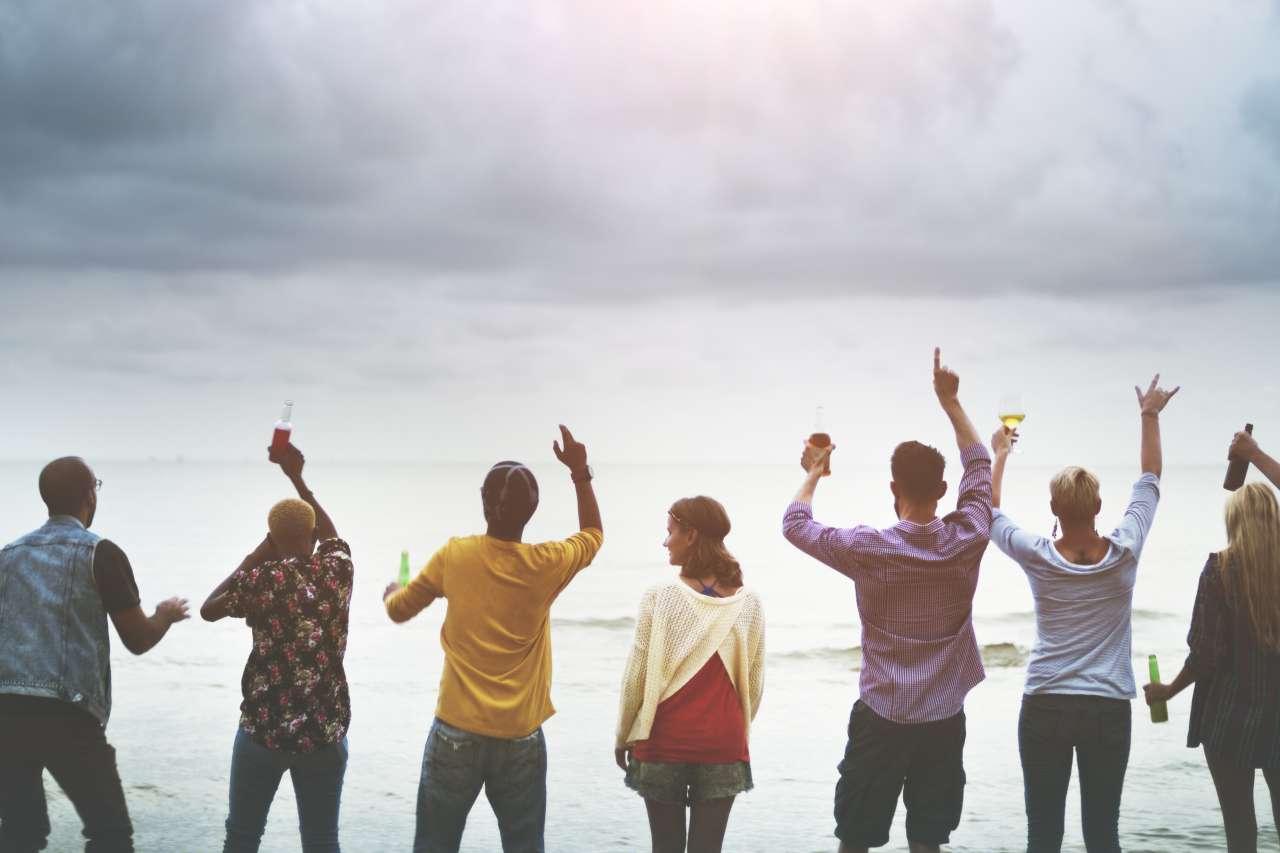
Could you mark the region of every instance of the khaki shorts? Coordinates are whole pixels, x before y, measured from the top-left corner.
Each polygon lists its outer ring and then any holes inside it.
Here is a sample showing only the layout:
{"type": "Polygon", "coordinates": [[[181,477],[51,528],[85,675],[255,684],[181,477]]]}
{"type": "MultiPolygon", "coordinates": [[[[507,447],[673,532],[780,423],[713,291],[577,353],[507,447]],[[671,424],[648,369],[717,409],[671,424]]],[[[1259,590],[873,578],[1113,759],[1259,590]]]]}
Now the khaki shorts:
{"type": "Polygon", "coordinates": [[[625,783],[643,797],[654,801],[686,805],[711,800],[733,797],[753,788],[752,774],[749,762],[738,762],[723,764],[660,763],[639,761],[632,759],[626,772],[625,783]]]}

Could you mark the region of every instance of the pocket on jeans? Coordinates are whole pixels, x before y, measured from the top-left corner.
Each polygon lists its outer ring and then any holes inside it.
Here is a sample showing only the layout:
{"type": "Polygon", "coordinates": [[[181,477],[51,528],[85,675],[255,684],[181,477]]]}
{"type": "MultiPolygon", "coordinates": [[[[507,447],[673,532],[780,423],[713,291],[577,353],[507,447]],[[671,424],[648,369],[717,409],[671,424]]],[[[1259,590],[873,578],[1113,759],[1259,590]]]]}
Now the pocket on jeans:
{"type": "Polygon", "coordinates": [[[481,745],[477,737],[455,729],[445,729],[438,725],[433,727],[428,737],[423,771],[425,776],[429,776],[437,790],[446,791],[466,784],[478,762],[481,745]]]}

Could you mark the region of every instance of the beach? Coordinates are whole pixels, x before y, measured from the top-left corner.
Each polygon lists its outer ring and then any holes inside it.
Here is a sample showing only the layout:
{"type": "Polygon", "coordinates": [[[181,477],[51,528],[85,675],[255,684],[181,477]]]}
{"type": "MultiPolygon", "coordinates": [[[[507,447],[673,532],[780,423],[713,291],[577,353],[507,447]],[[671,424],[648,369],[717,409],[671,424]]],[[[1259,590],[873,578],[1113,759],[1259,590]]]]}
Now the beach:
{"type": "MultiPolygon", "coordinates": [[[[780,517],[801,479],[794,466],[648,466],[594,463],[607,538],[602,553],[557,602],[552,614],[555,716],[545,724],[549,753],[547,849],[551,851],[648,850],[644,803],[624,786],[612,755],[619,680],[641,591],[672,576],[661,545],[666,507],[677,497],[704,492],[723,501],[735,526],[727,542],[765,603],[768,651],[765,694],[750,743],[756,789],[736,801],[724,847],[725,851],[835,851],[831,799],[850,706],[857,697],[858,625],[851,581],[793,550],[780,535],[780,517]]],[[[415,571],[445,538],[481,530],[478,487],[487,465],[328,464],[317,458],[308,463],[308,480],[352,548],[356,577],[346,669],[351,686],[353,719],[341,821],[343,848],[355,852],[410,849],[422,746],[432,717],[442,658],[437,639],[445,602],[438,602],[409,624],[394,626],[381,611],[380,590],[394,577],[401,548],[409,548],[415,571]]],[[[240,675],[249,646],[249,630],[236,620],[207,625],[197,618],[177,625],[157,650],[135,659],[113,638],[114,711],[106,735],[116,748],[140,852],[220,850],[232,739],[237,725],[240,675]]],[[[199,603],[261,538],[268,506],[289,490],[274,467],[256,462],[90,462],[105,484],[93,530],[121,545],[132,561],[146,610],[174,593],[199,603]]],[[[988,676],[968,697],[965,814],[948,850],[993,853],[1024,850],[1025,828],[1016,726],[1026,653],[1034,639],[1031,597],[1021,571],[992,547],[984,559],[973,616],[988,676]]],[[[1161,505],[1139,572],[1132,641],[1138,685],[1144,683],[1146,654],[1157,653],[1167,681],[1181,665],[1191,605],[1205,555],[1223,544],[1221,466],[1168,466],[1161,505]]],[[[1171,702],[1169,723],[1153,725],[1141,700],[1133,702],[1133,743],[1119,824],[1126,851],[1225,850],[1217,801],[1201,752],[1185,748],[1189,692],[1171,702]]],[[[840,464],[814,501],[816,518],[831,524],[892,523],[887,470],[840,464]]],[[[1029,453],[1010,464],[1004,506],[1025,527],[1048,533],[1047,480],[1054,470],[1029,453]]],[[[9,541],[42,521],[33,463],[0,463],[0,532],[9,541]]],[[[576,528],[572,490],[554,460],[529,460],[542,484],[542,504],[527,533],[530,540],[563,537],[576,528]]],[[[262,851],[299,850],[292,790],[284,781],[272,810],[262,851]]],[[[48,776],[53,851],[79,849],[79,821],[48,776]]],[[[1138,470],[1101,467],[1104,531],[1118,518],[1138,470]]],[[[499,850],[493,814],[482,796],[472,812],[462,850],[499,850]]],[[[1074,781],[1068,796],[1065,850],[1081,852],[1078,789],[1074,781]]],[[[1278,850],[1262,780],[1255,791],[1264,850],[1278,850]]],[[[906,848],[901,805],[887,850],[906,848]]]]}

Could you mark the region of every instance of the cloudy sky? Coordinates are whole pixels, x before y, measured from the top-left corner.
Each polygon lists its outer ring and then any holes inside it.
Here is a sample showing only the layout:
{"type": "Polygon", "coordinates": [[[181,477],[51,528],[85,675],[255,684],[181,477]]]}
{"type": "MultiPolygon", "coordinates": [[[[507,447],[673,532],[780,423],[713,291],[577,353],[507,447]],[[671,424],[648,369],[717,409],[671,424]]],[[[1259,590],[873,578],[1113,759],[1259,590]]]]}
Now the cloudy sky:
{"type": "Polygon", "coordinates": [[[1244,419],[1280,437],[1280,2],[1264,0],[1033,2],[664,2],[176,2],[7,0],[0,20],[0,458],[35,459],[73,451],[95,458],[256,457],[285,397],[297,400],[298,443],[310,453],[349,459],[477,460],[546,454],[557,420],[572,424],[602,461],[772,461],[792,458],[819,402],[844,453],[879,460],[898,438],[949,439],[930,395],[932,345],[962,374],[962,398],[985,428],[1003,392],[1024,393],[1028,453],[1100,464],[1135,456],[1134,384],[1157,370],[1184,388],[1164,421],[1169,452],[1180,460],[1215,463],[1244,419]]]}

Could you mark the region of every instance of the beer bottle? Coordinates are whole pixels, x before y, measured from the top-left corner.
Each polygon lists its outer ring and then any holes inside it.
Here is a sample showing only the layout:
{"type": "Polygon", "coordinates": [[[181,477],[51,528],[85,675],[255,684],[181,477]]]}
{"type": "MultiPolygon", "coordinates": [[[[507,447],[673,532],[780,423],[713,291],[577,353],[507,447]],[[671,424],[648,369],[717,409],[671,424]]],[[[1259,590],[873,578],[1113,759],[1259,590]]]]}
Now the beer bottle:
{"type": "Polygon", "coordinates": [[[410,583],[409,551],[405,550],[401,552],[398,581],[401,587],[405,587],[410,583]]]}
{"type": "MultiPolygon", "coordinates": [[[[1247,459],[1230,458],[1229,465],[1223,485],[1224,489],[1234,491],[1240,488],[1244,483],[1249,464],[1247,459]]],[[[1245,425],[1245,432],[1252,435],[1253,424],[1249,423],[1245,425]]]]}
{"type": "MultiPolygon", "coordinates": [[[[1150,715],[1153,723],[1162,723],[1168,721],[1167,703],[1164,701],[1150,703],[1150,715]]],[[[1160,678],[1156,655],[1149,655],[1149,675],[1151,683],[1160,683],[1160,678]]]]}

